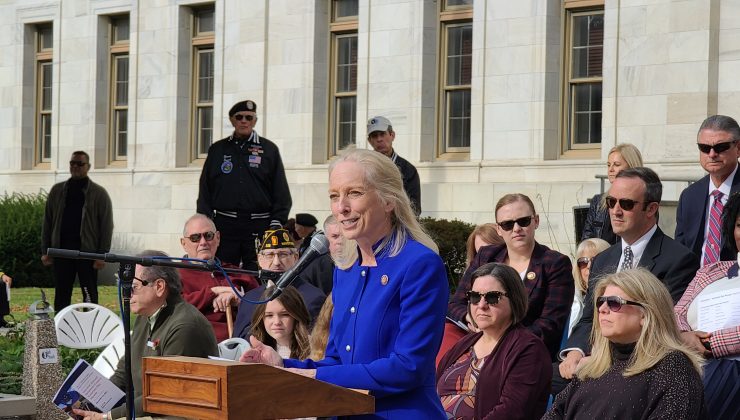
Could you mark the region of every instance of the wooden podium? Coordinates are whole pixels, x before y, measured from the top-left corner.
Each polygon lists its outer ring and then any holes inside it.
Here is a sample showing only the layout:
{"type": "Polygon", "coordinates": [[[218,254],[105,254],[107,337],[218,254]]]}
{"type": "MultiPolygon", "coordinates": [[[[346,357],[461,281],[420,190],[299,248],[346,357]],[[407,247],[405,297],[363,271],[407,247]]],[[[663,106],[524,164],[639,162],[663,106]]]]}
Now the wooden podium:
{"type": "Polygon", "coordinates": [[[362,392],[348,389],[299,375],[280,368],[266,365],[178,356],[170,357],[143,357],[143,407],[145,412],[201,419],[266,419],[365,414],[373,413],[375,408],[374,398],[362,392]]]}

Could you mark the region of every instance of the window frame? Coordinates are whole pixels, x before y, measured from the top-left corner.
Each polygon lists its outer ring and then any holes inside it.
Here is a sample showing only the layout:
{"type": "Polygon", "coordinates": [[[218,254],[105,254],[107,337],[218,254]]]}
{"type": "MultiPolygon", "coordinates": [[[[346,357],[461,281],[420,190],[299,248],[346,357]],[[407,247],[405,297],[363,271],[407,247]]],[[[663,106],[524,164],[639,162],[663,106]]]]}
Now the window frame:
{"type": "Polygon", "coordinates": [[[190,99],[191,103],[189,127],[190,161],[202,160],[207,157],[208,148],[213,144],[215,130],[214,119],[215,59],[215,4],[210,4],[192,9],[191,36],[191,81],[190,86],[191,92],[190,99]],[[202,53],[211,53],[211,65],[210,84],[211,95],[210,100],[200,98],[200,92],[201,64],[200,60],[202,53]],[[200,13],[209,12],[213,14],[214,26],[214,31],[200,31],[200,13]],[[202,136],[203,132],[208,129],[203,122],[202,116],[210,110],[210,135],[207,146],[202,136]],[[206,146],[204,151],[202,146],[206,146]]]}
{"type": "Polygon", "coordinates": [[[448,157],[452,158],[469,156],[470,150],[471,133],[468,131],[468,146],[449,146],[450,114],[449,109],[450,103],[449,94],[453,92],[468,92],[469,109],[473,105],[470,96],[472,92],[472,51],[473,5],[462,5],[445,8],[445,1],[440,1],[439,25],[438,73],[437,126],[438,132],[436,144],[438,157],[448,157]],[[471,80],[469,84],[449,85],[447,80],[449,70],[447,62],[449,51],[448,39],[449,39],[449,29],[469,26],[471,30],[471,80]]]}
{"type": "Polygon", "coordinates": [[[111,16],[109,26],[109,82],[109,89],[108,140],[108,157],[109,163],[126,162],[128,158],[128,148],[129,120],[128,116],[130,76],[130,21],[129,14],[111,16]],[[127,78],[126,83],[126,104],[119,104],[118,90],[119,60],[126,58],[126,69],[127,78]],[[129,30],[129,37],[125,39],[117,39],[118,27],[125,20],[129,30]],[[120,139],[122,133],[125,137],[125,154],[118,153],[121,148],[120,139]],[[126,125],[122,130],[120,124],[120,115],[125,115],[126,125]]]}
{"type": "MultiPolygon", "coordinates": [[[[344,99],[354,98],[354,121],[349,123],[354,125],[354,134],[347,145],[356,144],[357,140],[358,121],[357,116],[357,89],[355,77],[355,89],[347,91],[338,91],[339,44],[341,39],[355,38],[355,42],[359,42],[358,33],[358,16],[346,16],[335,20],[335,10],[338,0],[331,0],[330,11],[331,20],[329,24],[330,47],[329,64],[329,98],[328,111],[329,141],[327,147],[327,159],[336,156],[340,150],[338,135],[340,131],[340,125],[344,123],[339,119],[339,102],[344,99]]],[[[357,73],[357,52],[356,50],[354,65],[357,73]]]]}
{"type": "MultiPolygon", "coordinates": [[[[560,122],[561,130],[560,140],[561,154],[567,157],[592,156],[601,150],[603,142],[603,38],[602,36],[602,71],[600,76],[574,77],[572,52],[574,48],[573,44],[574,24],[575,18],[585,16],[600,15],[604,18],[604,0],[566,0],[564,4],[563,15],[564,28],[563,33],[563,42],[561,92],[560,122]],[[575,86],[584,85],[599,83],[602,89],[601,123],[601,138],[599,142],[576,144],[575,138],[576,111],[574,105],[575,86]]],[[[593,108],[589,108],[589,113],[593,113],[593,108]]]]}
{"type": "Polygon", "coordinates": [[[34,130],[34,165],[39,166],[51,166],[52,146],[51,132],[53,121],[52,113],[53,109],[53,23],[44,23],[36,25],[34,37],[35,57],[35,107],[34,130]],[[51,47],[44,47],[45,38],[48,34],[51,47]],[[44,107],[45,93],[48,89],[48,108],[44,107]],[[48,74],[44,71],[48,67],[48,74]]]}

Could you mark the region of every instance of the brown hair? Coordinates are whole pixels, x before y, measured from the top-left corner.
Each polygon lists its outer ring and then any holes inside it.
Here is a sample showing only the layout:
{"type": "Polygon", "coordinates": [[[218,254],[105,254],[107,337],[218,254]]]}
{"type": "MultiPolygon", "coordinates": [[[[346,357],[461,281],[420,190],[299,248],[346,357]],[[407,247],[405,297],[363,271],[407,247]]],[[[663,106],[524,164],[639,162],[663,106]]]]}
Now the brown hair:
{"type": "Polygon", "coordinates": [[[313,360],[320,360],[324,358],[328,341],[331,320],[332,318],[334,307],[331,293],[329,293],[316,319],[310,338],[310,345],[311,351],[310,358],[313,360]]]}
{"type": "Polygon", "coordinates": [[[477,254],[475,247],[475,239],[478,235],[487,243],[493,245],[499,245],[504,243],[503,238],[497,233],[495,223],[487,223],[476,226],[468,237],[466,244],[466,271],[477,254]]]}
{"type": "MultiPolygon", "coordinates": [[[[528,305],[528,299],[527,292],[519,275],[513,268],[505,264],[492,262],[484,265],[475,270],[472,274],[471,279],[471,291],[477,277],[492,276],[501,283],[509,300],[511,311],[511,324],[515,325],[521,322],[526,316],[528,305]]],[[[469,303],[467,309],[470,319],[474,319],[471,313],[470,305],[469,303]]]]}
{"type": "MultiPolygon", "coordinates": [[[[306,359],[309,355],[310,349],[308,334],[308,326],[310,322],[310,315],[303,299],[299,292],[292,286],[288,286],[283,291],[276,299],[285,309],[288,313],[295,321],[291,341],[291,357],[300,360],[306,359]]],[[[277,341],[269,335],[264,326],[264,320],[266,307],[266,303],[256,306],[252,319],[251,330],[251,334],[256,338],[265,344],[277,349],[277,341]]],[[[275,287],[268,287],[263,294],[263,299],[270,297],[275,289],[275,287]]]]}
{"type": "Polygon", "coordinates": [[[495,216],[499,209],[504,206],[510,204],[520,201],[525,202],[529,206],[533,213],[533,215],[536,215],[536,212],[534,204],[528,196],[520,193],[514,193],[510,194],[507,194],[500,198],[497,203],[495,207],[495,216]]]}

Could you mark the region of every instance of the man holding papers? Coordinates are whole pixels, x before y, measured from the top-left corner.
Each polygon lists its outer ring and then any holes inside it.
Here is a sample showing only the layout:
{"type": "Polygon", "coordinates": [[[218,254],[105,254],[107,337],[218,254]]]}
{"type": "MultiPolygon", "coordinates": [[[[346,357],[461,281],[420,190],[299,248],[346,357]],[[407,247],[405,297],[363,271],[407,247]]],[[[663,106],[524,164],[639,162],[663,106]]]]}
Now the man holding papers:
{"type": "MultiPolygon", "coordinates": [[[[215,334],[208,321],[200,312],[181,297],[181,282],[176,268],[159,266],[145,267],[136,265],[131,302],[131,311],[137,315],[132,334],[132,373],[136,414],[137,418],[146,414],[142,411],[142,358],[149,356],[179,355],[184,356],[199,357],[218,356],[215,334]]],[[[126,417],[126,405],[117,407],[108,413],[75,410],[76,414],[84,416],[85,420],[99,420],[126,417]]],[[[124,368],[124,359],[122,358],[111,380],[118,388],[125,389],[126,384],[124,368]]],[[[168,256],[160,251],[145,251],[138,256],[145,257],[168,256]]]]}
{"type": "MultiPolygon", "coordinates": [[[[740,418],[740,388],[736,380],[740,373],[740,295],[740,280],[737,257],[730,261],[722,261],[702,267],[687,288],[674,310],[682,337],[685,343],[704,356],[707,360],[703,377],[706,404],[711,418],[740,418]]],[[[721,255],[737,255],[740,247],[740,194],[734,193],[727,201],[722,218],[721,237],[724,248],[721,255]]]]}

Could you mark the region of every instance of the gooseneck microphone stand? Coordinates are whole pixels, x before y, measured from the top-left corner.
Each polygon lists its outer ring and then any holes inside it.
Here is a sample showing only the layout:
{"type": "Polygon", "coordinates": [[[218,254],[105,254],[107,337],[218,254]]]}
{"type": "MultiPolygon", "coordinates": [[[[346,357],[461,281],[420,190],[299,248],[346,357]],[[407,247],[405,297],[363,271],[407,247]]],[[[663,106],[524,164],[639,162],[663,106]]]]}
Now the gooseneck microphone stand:
{"type": "Polygon", "coordinates": [[[226,273],[238,273],[251,275],[259,278],[260,271],[224,268],[216,261],[206,261],[186,258],[168,257],[140,257],[123,255],[91,253],[65,249],[48,248],[47,255],[53,258],[99,260],[107,262],[120,263],[118,274],[122,291],[125,357],[126,397],[127,411],[126,416],[127,420],[131,420],[135,411],[134,402],[133,382],[131,374],[130,302],[132,294],[135,271],[135,265],[148,266],[164,266],[213,272],[218,271],[223,273],[232,289],[242,300],[246,300],[238,292],[226,273]],[[197,261],[201,264],[195,264],[185,261],[197,261]]]}

